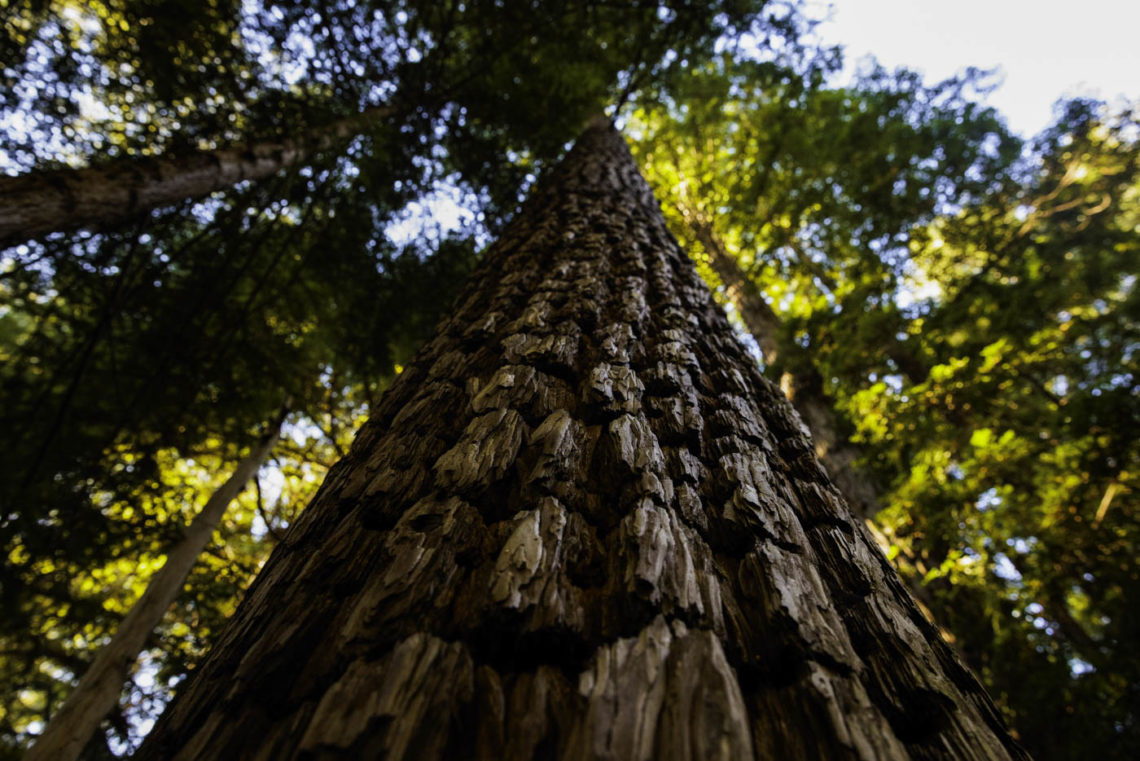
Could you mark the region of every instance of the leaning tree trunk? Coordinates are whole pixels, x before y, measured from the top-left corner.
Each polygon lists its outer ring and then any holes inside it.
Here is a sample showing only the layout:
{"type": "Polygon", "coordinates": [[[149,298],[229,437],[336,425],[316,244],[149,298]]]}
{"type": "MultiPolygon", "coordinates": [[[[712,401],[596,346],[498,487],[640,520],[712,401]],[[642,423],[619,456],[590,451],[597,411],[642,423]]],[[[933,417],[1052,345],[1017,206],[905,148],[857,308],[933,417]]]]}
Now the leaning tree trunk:
{"type": "Polygon", "coordinates": [[[77,759],[103,720],[117,704],[129,671],[137,660],[147,640],[181,590],[194,566],[231,502],[238,496],[263,463],[276,444],[287,410],[283,408],[251,451],[237,466],[232,474],[209,498],[201,511],[185,530],[182,539],[168,551],[165,563],[149,582],[146,589],[124,618],[110,641],[100,649],[78,684],[24,757],[24,761],[73,761],[77,759]]]}
{"type": "Polygon", "coordinates": [[[0,176],[0,248],[49,232],[112,224],[164,205],[197,198],[246,180],[260,180],[307,161],[315,152],[328,149],[360,132],[368,123],[392,114],[392,107],[374,107],[355,115],[312,130],[301,138],[259,142],[241,147],[200,152],[170,157],[126,158],[103,165],[86,168],[37,171],[17,176],[0,176]]]}
{"type": "Polygon", "coordinates": [[[356,441],[270,559],[223,635],[139,751],[141,759],[788,759],[1023,758],[984,691],[937,637],[822,472],[791,408],[757,370],[673,238],[617,131],[594,124],[487,255],[450,318],[393,385],[356,441]]]}

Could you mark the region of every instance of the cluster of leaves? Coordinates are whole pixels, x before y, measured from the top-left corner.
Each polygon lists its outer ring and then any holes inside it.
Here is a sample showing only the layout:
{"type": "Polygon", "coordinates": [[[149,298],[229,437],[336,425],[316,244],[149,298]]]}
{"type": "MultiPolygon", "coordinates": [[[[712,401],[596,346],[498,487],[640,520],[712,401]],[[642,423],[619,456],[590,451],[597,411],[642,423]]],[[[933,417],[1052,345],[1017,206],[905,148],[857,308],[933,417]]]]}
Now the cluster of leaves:
{"type": "Polygon", "coordinates": [[[928,295],[907,307],[909,338],[930,368],[926,377],[908,378],[894,388],[880,381],[842,397],[882,466],[897,473],[891,509],[882,516],[883,525],[915,562],[938,598],[940,619],[958,635],[961,648],[1013,709],[1024,736],[1055,757],[1135,757],[1140,708],[1140,622],[1133,602],[1140,593],[1140,515],[1136,501],[1140,391],[1137,352],[1140,325],[1135,280],[1140,244],[1137,201],[1140,193],[1140,127],[1130,113],[1111,114],[1098,104],[1074,100],[1064,105],[1056,124],[1037,139],[1017,178],[974,204],[940,218],[913,239],[913,266],[928,295]]]}
{"type": "Polygon", "coordinates": [[[278,176],[82,233],[49,235],[5,250],[0,268],[0,514],[2,622],[0,626],[0,755],[18,757],[134,602],[174,541],[286,398],[293,407],[284,438],[253,486],[230,509],[176,605],[168,612],[104,736],[87,749],[97,755],[130,745],[214,635],[277,538],[309,496],[384,386],[426,337],[475,259],[476,243],[502,222],[543,162],[559,153],[585,120],[628,89],[659,81],[708,55],[719,37],[786,27],[757,0],[709,6],[680,0],[658,3],[445,1],[99,0],[39,0],[11,8],[0,27],[0,124],[5,125],[3,166],[8,172],[163,156],[307,135],[312,128],[364,114],[357,134],[278,176]],[[401,242],[390,230],[421,209],[429,192],[462,196],[474,208],[469,225],[401,242]]]}
{"type": "Polygon", "coordinates": [[[1110,114],[1100,103],[1065,103],[1055,125],[1025,147],[1005,130],[998,116],[973,102],[986,80],[978,71],[929,87],[910,72],[865,67],[847,88],[826,85],[838,59],[825,53],[789,65],[727,56],[693,72],[666,94],[640,104],[629,129],[675,232],[701,260],[713,246],[729,253],[775,315],[777,336],[768,336],[768,372],[791,383],[816,383],[837,407],[838,425],[864,447],[866,475],[884,485],[875,522],[890,543],[889,553],[1006,710],[1022,738],[1037,758],[1134,757],[1140,683],[1136,599],[1139,587],[1136,487],[1137,375],[1138,134],[1132,114],[1110,114]]]}
{"type": "MultiPolygon", "coordinates": [[[[826,315],[812,331],[868,330],[867,303],[887,313],[893,309],[881,296],[894,290],[907,261],[910,230],[952,203],[961,203],[1000,179],[1019,146],[990,110],[980,108],[969,96],[985,87],[985,73],[970,70],[965,76],[927,88],[913,72],[890,73],[871,65],[847,88],[829,88],[822,84],[839,70],[840,59],[835,51],[822,51],[793,67],[784,62],[726,57],[690,74],[682,85],[641,107],[631,126],[639,156],[683,241],[699,254],[707,245],[695,232],[706,225],[725,247],[739,254],[741,268],[763,286],[785,320],[826,315]]],[[[893,336],[891,316],[877,316],[876,332],[893,336]]],[[[781,352],[790,362],[794,352],[781,352]]]]}

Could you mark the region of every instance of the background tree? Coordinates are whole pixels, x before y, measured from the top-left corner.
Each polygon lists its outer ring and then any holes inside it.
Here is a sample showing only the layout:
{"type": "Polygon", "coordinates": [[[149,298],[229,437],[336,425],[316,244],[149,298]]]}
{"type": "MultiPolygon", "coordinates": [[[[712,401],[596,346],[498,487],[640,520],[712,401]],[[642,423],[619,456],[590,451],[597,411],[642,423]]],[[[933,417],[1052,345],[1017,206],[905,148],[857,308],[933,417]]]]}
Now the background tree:
{"type": "MultiPolygon", "coordinates": [[[[19,723],[51,706],[36,701],[20,710],[29,694],[60,695],[90,649],[111,631],[163,551],[210,493],[213,473],[226,473],[236,462],[251,412],[274,410],[272,393],[297,395],[302,410],[285,442],[302,444],[282,455],[285,472],[329,465],[349,434],[350,419],[390,376],[404,346],[424,329],[403,317],[407,303],[432,303],[470,262],[471,246],[444,242],[427,272],[411,265],[418,255],[382,270],[375,266],[398,252],[389,248],[372,264],[355,254],[366,249],[345,206],[340,206],[344,248],[320,249],[339,238],[329,219],[293,217],[288,206],[262,212],[256,199],[234,216],[251,218],[264,238],[226,237],[224,229],[194,231],[190,246],[171,253],[188,253],[200,264],[188,271],[165,259],[166,242],[135,240],[153,266],[105,271],[119,299],[95,313],[78,298],[74,310],[60,298],[40,300],[33,280],[9,278],[14,308],[3,318],[11,339],[5,375],[5,433],[12,453],[5,485],[7,560],[5,571],[7,666],[16,673],[4,683],[20,687],[5,718],[19,723]],[[40,648],[57,641],[68,671],[58,672],[59,655],[40,648]],[[108,589],[118,588],[116,604],[108,605],[108,589]],[[48,511],[21,509],[26,505],[51,505],[48,511]]],[[[232,538],[176,617],[181,643],[158,657],[175,679],[258,565],[267,548],[232,538]]],[[[51,283],[60,289],[90,283],[94,300],[102,296],[99,274],[84,258],[62,253],[51,283]]],[[[231,538],[266,522],[251,500],[222,532],[231,538]]]]}
{"type": "Polygon", "coordinates": [[[279,439],[281,427],[288,410],[284,405],[276,419],[267,423],[267,429],[230,476],[207,500],[202,510],[184,530],[183,538],[169,548],[163,565],[148,582],[145,590],[117,627],[111,640],[101,647],[75,688],[58,711],[54,713],[33,746],[25,756],[26,760],[75,761],[94,736],[103,719],[117,707],[120,694],[147,641],[181,591],[191,571],[208,544],[231,503],[244,489],[250,479],[255,476],[279,439]]]}
{"type": "Polygon", "coordinates": [[[1091,753],[1134,755],[1137,717],[1136,618],[1127,601],[1137,595],[1135,476],[1137,411],[1135,294],[1137,166],[1136,124],[1131,113],[1112,114],[1099,104],[1077,101],[1062,105],[1057,124],[1039,137],[1019,179],[988,195],[978,207],[941,218],[926,235],[914,236],[914,263],[929,295],[909,307],[910,329],[933,364],[927,380],[868,384],[845,400],[882,464],[898,471],[892,509],[882,518],[897,544],[916,554],[938,595],[937,613],[958,636],[960,646],[1010,705],[1027,741],[1042,757],[1079,758],[1091,753]]]}

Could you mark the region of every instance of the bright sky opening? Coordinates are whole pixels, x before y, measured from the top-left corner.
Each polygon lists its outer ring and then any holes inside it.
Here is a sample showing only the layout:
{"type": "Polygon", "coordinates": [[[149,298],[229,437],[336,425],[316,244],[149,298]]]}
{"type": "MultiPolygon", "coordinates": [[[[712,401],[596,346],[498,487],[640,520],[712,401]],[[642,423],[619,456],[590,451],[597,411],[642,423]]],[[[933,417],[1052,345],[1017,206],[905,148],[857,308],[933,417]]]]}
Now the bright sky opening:
{"type": "Polygon", "coordinates": [[[1121,97],[1134,101],[1140,96],[1140,3],[1135,0],[1083,0],[1075,3],[1058,0],[856,0],[808,0],[812,17],[824,18],[830,5],[832,18],[817,30],[825,43],[845,45],[848,68],[869,53],[890,69],[901,66],[923,71],[928,82],[944,79],[969,66],[984,68],[1000,67],[1004,82],[986,101],[1005,115],[1011,128],[1027,138],[1050,123],[1054,101],[1065,95],[1091,95],[1112,102],[1121,97]]]}

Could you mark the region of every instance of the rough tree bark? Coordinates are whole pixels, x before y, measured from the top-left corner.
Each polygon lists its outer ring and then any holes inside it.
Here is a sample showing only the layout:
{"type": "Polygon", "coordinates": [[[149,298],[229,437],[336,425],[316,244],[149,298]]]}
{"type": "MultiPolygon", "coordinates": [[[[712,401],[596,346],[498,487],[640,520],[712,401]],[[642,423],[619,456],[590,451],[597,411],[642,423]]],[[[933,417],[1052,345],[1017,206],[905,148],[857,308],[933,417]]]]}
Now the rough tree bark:
{"type": "MultiPolygon", "coordinates": [[[[824,392],[822,378],[813,367],[805,372],[784,373],[780,379],[780,387],[805,424],[818,458],[847,504],[864,522],[880,549],[885,551],[892,543],[873,520],[883,505],[883,492],[879,485],[857,465],[863,454],[862,449],[840,435],[840,423],[831,401],[824,392]]],[[[744,273],[735,257],[726,251],[711,224],[692,209],[682,208],[681,213],[694,236],[708,255],[710,264],[724,285],[726,297],[735,305],[745,327],[756,342],[766,362],[773,363],[785,352],[781,317],[773,310],[756,282],[744,273]]],[[[894,561],[904,575],[908,589],[920,602],[928,620],[935,620],[930,608],[934,601],[929,590],[920,580],[929,570],[922,559],[904,549],[894,561]]],[[[913,357],[897,349],[890,356],[903,355],[909,358],[908,367],[920,367],[913,357]]],[[[949,633],[939,628],[943,638],[949,633]]]]}
{"type": "Polygon", "coordinates": [[[237,466],[232,474],[209,498],[201,511],[186,528],[180,541],[170,549],[165,562],[120,624],[111,640],[101,648],[73,691],[58,711],[53,714],[44,731],[25,755],[23,761],[73,761],[77,759],[103,720],[117,703],[131,667],[137,660],[147,640],[183,587],[189,574],[228,507],[258,470],[276,444],[287,409],[282,409],[250,452],[237,466]]]}
{"type": "Polygon", "coordinates": [[[617,131],[594,124],[490,251],[448,320],[382,399],[371,420],[271,557],[222,637],[135,756],[140,759],[748,759],[1024,758],[980,686],[937,637],[820,468],[793,410],[757,370],[672,236],[617,131]]]}
{"type": "MultiPolygon", "coordinates": [[[[862,452],[845,438],[840,436],[840,425],[830,401],[824,393],[822,379],[814,369],[801,373],[786,373],[781,380],[781,387],[810,431],[817,455],[850,507],[865,519],[873,518],[882,507],[882,492],[878,485],[856,466],[862,452]]],[[[742,271],[738,262],[723,246],[708,221],[692,210],[682,210],[682,216],[708,255],[710,264],[724,284],[727,298],[735,304],[745,326],[757,343],[766,362],[773,363],[785,352],[781,340],[782,320],[771,307],[756,283],[742,271]]]]}
{"type": "Polygon", "coordinates": [[[245,180],[260,180],[307,161],[314,153],[329,148],[360,132],[366,124],[393,114],[392,107],[374,107],[355,115],[314,129],[301,138],[254,143],[246,146],[169,157],[129,158],[89,168],[37,171],[17,176],[0,176],[0,249],[48,232],[111,224],[165,205],[198,198],[245,180]]]}

